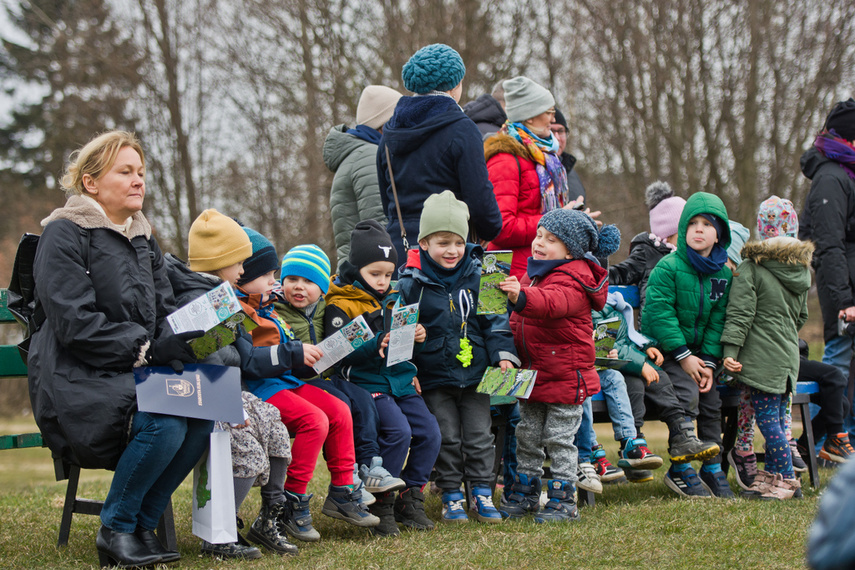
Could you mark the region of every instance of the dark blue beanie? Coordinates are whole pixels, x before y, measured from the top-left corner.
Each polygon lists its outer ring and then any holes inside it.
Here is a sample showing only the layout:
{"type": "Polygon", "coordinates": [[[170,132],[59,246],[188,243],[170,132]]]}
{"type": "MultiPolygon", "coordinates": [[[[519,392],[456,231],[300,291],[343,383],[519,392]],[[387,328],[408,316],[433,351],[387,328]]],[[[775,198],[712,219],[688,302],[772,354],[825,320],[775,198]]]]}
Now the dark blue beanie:
{"type": "Polygon", "coordinates": [[[700,213],[699,215],[708,220],[714,227],[717,233],[717,238],[722,240],[723,234],[723,221],[717,216],[713,214],[705,213],[700,213]]]}
{"type": "Polygon", "coordinates": [[[620,233],[617,227],[613,225],[608,225],[599,230],[595,221],[585,213],[577,210],[559,208],[550,211],[543,215],[539,222],[537,227],[543,227],[561,240],[574,259],[582,259],[588,251],[598,258],[606,258],[617,251],[620,245],[620,233]]]}
{"type": "Polygon", "coordinates": [[[250,282],[264,275],[269,272],[279,269],[279,262],[277,254],[273,245],[267,238],[258,232],[248,227],[243,227],[252,245],[252,255],[243,262],[244,273],[238,281],[239,286],[250,282]]]}
{"type": "Polygon", "coordinates": [[[448,91],[454,88],[462,81],[466,70],[462,58],[456,50],[444,44],[432,44],[418,50],[403,67],[402,76],[405,88],[417,94],[424,94],[434,91],[448,91]]]}

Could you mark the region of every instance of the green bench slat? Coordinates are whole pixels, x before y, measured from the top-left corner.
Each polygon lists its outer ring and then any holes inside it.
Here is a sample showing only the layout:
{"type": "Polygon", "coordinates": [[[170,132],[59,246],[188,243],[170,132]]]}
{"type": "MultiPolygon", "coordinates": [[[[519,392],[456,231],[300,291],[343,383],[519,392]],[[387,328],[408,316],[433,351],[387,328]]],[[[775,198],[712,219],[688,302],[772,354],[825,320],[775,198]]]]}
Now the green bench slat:
{"type": "Polygon", "coordinates": [[[17,346],[11,345],[0,345],[0,377],[27,377],[27,367],[21,359],[17,346]]]}
{"type": "Polygon", "coordinates": [[[12,314],[7,307],[7,291],[4,287],[4,289],[0,289],[0,322],[14,322],[15,320],[12,314]]]}
{"type": "Polygon", "coordinates": [[[4,435],[0,436],[0,450],[25,448],[42,447],[44,446],[44,442],[40,433],[26,433],[28,434],[4,435]]]}

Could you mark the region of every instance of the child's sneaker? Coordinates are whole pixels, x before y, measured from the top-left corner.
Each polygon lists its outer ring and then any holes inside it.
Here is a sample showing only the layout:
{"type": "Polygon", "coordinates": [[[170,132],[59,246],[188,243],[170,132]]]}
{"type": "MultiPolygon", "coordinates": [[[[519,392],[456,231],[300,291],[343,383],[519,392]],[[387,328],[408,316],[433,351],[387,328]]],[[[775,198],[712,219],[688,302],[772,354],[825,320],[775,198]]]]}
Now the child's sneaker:
{"type": "Polygon", "coordinates": [[[729,485],[726,474],[720,468],[715,471],[711,471],[707,470],[702,467],[700,474],[701,483],[713,496],[725,499],[731,499],[736,497],[729,485]]]}
{"type": "Polygon", "coordinates": [[[353,479],[354,489],[354,494],[363,505],[370,506],[376,502],[376,498],[366,489],[363,481],[359,476],[358,464],[354,464],[354,475],[353,479]]]}
{"type": "Polygon", "coordinates": [[[654,480],[654,476],[652,471],[648,470],[631,469],[627,469],[624,473],[626,480],[632,483],[644,483],[649,482],[654,480]]]}
{"type": "Polygon", "coordinates": [[[586,462],[578,464],[577,480],[578,487],[587,491],[598,494],[601,494],[603,490],[603,486],[594,466],[591,463],[586,462]]]}
{"type": "Polygon", "coordinates": [[[736,480],[739,486],[745,491],[749,491],[758,472],[756,456],[754,453],[744,456],[736,452],[735,448],[730,450],[727,456],[729,464],[734,467],[736,480]]]}
{"type": "Polygon", "coordinates": [[[383,493],[389,491],[401,490],[406,488],[406,484],[402,479],[394,477],[383,467],[381,457],[377,456],[372,458],[370,466],[362,465],[359,469],[359,476],[364,483],[367,490],[371,493],[383,493]]]}
{"type": "Polygon", "coordinates": [[[309,506],[310,499],[314,496],[312,494],[302,495],[286,490],[284,492],[286,501],[285,508],[279,512],[279,520],[280,524],[288,534],[297,539],[306,542],[315,542],[320,540],[320,535],[312,525],[312,518],[309,506]]]}
{"type": "Polygon", "coordinates": [[[695,470],[690,465],[682,471],[675,471],[673,467],[668,470],[664,478],[664,482],[667,487],[679,495],[684,497],[695,498],[699,497],[708,498],[712,496],[710,492],[702,483],[695,470]]]}
{"type": "Polygon", "coordinates": [[[838,433],[827,437],[818,455],[823,460],[837,463],[841,463],[845,462],[855,454],[855,450],[851,444],[847,433],[838,433]]]}
{"type": "Polygon", "coordinates": [[[808,468],[799,451],[797,443],[795,439],[789,439],[789,445],[791,452],[792,464],[795,472],[800,473],[807,472],[808,468]]]}
{"type": "Polygon", "coordinates": [[[477,521],[487,523],[501,523],[503,519],[501,513],[494,507],[490,487],[473,487],[471,491],[470,500],[470,511],[477,521]]]}
{"type": "Polygon", "coordinates": [[[518,519],[522,518],[529,513],[536,513],[539,509],[539,504],[542,485],[540,478],[530,478],[526,475],[518,472],[515,476],[515,480],[507,497],[503,495],[501,501],[502,512],[511,519],[518,519]]]}
{"type": "Polygon", "coordinates": [[[427,517],[424,507],[425,497],[420,486],[412,486],[400,492],[394,503],[394,519],[409,528],[417,530],[433,530],[435,526],[433,521],[427,517]]]}
{"type": "Polygon", "coordinates": [[[457,491],[443,492],[442,497],[442,521],[449,523],[464,523],[470,521],[463,506],[465,498],[462,492],[458,490],[457,491]]]}
{"type": "Polygon", "coordinates": [[[289,541],[285,535],[285,531],[280,529],[279,519],[282,511],[286,508],[285,501],[268,505],[262,505],[258,515],[247,534],[247,540],[259,544],[272,551],[279,554],[295,556],[298,554],[298,547],[289,541]]]}
{"type": "Polygon", "coordinates": [[[672,462],[681,463],[686,463],[692,461],[701,461],[713,458],[719,453],[720,449],[719,444],[708,442],[710,443],[703,442],[696,437],[694,433],[694,427],[691,421],[685,421],[679,424],[678,429],[670,432],[669,437],[669,452],[672,462]]]}
{"type": "Polygon", "coordinates": [[[624,478],[624,471],[610,463],[606,457],[606,454],[601,444],[598,444],[593,450],[591,457],[594,468],[602,483],[609,483],[618,482],[624,478]]]}
{"type": "Polygon", "coordinates": [[[338,486],[330,484],[328,492],[328,495],[322,507],[322,513],[333,518],[339,519],[359,527],[372,527],[376,526],[380,523],[380,519],[369,512],[367,508],[359,502],[351,488],[347,486],[338,486]]]}
{"type": "Polygon", "coordinates": [[[548,522],[554,522],[575,521],[580,519],[575,499],[575,490],[573,484],[569,482],[558,480],[549,480],[547,483],[547,502],[544,506],[535,516],[535,522],[541,523],[548,522]]]}
{"type": "Polygon", "coordinates": [[[619,467],[624,468],[655,470],[662,466],[663,462],[662,458],[654,454],[648,449],[646,440],[641,437],[628,440],[625,447],[619,455],[620,457],[618,464],[619,467]]]}

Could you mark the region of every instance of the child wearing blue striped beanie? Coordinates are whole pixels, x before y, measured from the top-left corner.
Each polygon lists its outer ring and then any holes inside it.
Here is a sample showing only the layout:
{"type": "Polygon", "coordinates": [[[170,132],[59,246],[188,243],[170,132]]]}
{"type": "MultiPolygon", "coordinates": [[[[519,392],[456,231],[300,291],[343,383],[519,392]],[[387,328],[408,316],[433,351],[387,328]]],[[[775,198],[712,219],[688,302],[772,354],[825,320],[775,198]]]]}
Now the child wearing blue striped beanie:
{"type": "Polygon", "coordinates": [[[301,277],[318,286],[321,293],[326,294],[329,288],[331,268],[329,258],[321,248],[313,244],[296,246],[287,252],[282,260],[280,273],[283,289],[285,285],[286,277],[301,277]]]}

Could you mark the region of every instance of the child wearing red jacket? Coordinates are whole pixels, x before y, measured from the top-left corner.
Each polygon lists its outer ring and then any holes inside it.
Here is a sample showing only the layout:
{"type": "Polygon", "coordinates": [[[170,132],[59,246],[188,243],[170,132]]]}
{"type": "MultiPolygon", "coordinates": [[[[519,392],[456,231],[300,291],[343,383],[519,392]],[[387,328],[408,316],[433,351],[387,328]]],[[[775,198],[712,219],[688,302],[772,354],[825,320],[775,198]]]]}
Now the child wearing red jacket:
{"type": "Polygon", "coordinates": [[[578,460],[574,439],[581,422],[583,401],[600,390],[599,379],[594,366],[595,354],[591,311],[604,308],[608,292],[607,273],[589,254],[599,258],[607,257],[618,249],[621,235],[615,226],[606,226],[600,231],[591,217],[577,210],[555,209],[544,215],[539,221],[526,274],[520,283],[514,276],[502,282],[501,289],[507,292],[513,309],[510,321],[522,367],[539,371],[529,399],[520,401],[520,422],[517,427],[517,473],[510,495],[502,506],[511,518],[520,518],[532,511],[537,522],[578,520],[579,516],[574,497],[578,460]],[[551,458],[553,478],[547,482],[547,504],[539,510],[545,448],[551,458]]]}

